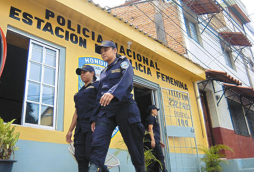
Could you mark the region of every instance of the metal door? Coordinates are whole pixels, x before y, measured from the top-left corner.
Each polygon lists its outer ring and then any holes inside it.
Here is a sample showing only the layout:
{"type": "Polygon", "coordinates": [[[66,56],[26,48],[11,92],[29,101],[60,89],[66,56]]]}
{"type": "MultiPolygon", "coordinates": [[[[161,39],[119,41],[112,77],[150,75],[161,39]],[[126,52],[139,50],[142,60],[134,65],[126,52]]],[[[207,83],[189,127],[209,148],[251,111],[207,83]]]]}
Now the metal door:
{"type": "Polygon", "coordinates": [[[161,88],[162,99],[162,103],[163,109],[166,132],[167,140],[166,138],[167,143],[167,147],[168,157],[169,160],[168,165],[170,166],[171,172],[196,172],[200,171],[200,167],[199,163],[197,146],[192,117],[189,98],[189,93],[165,88],[161,88]]]}

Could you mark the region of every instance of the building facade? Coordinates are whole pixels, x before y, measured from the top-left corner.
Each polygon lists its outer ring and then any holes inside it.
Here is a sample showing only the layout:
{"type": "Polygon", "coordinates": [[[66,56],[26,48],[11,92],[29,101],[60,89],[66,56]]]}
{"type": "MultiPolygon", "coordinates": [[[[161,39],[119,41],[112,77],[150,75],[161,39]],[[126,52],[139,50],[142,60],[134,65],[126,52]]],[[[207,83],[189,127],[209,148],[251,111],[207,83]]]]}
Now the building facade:
{"type": "MultiPolygon", "coordinates": [[[[197,100],[198,94],[198,88],[196,82],[205,80],[205,71],[203,67],[194,63],[183,55],[164,45],[158,40],[150,36],[115,16],[111,13],[90,1],[42,0],[1,0],[0,5],[0,25],[7,40],[7,53],[6,62],[0,80],[0,113],[5,122],[15,119],[16,130],[20,132],[20,138],[17,144],[19,150],[15,152],[16,163],[13,168],[13,172],[26,172],[31,171],[35,172],[77,171],[77,164],[68,151],[65,139],[74,111],[74,104],[73,97],[81,85],[78,77],[75,73],[76,68],[86,64],[94,65],[98,78],[100,71],[107,65],[95,51],[95,45],[104,40],[113,40],[117,45],[119,54],[124,55],[130,60],[134,70],[134,95],[143,119],[145,115],[145,110],[148,105],[154,104],[160,108],[158,119],[161,125],[161,134],[166,146],[164,150],[167,167],[173,171],[188,169],[197,172],[200,168],[199,157],[204,156],[196,150],[196,145],[207,145],[205,126],[200,104],[197,100]]],[[[120,167],[123,172],[135,171],[128,159],[127,152],[123,151],[117,157],[120,161],[120,167]]],[[[112,134],[112,139],[109,152],[113,153],[123,147],[118,143],[123,141],[121,135],[117,128],[112,134]]],[[[111,171],[117,171],[114,167],[111,171]]]]}
{"type": "Polygon", "coordinates": [[[112,8],[111,12],[123,19],[131,22],[134,26],[150,35],[172,49],[188,58],[206,69],[206,80],[198,83],[200,103],[202,107],[202,111],[205,121],[206,132],[209,145],[224,144],[232,148],[235,152],[226,151],[225,153],[230,165],[223,165],[223,171],[235,171],[248,170],[253,171],[254,151],[254,141],[253,98],[254,94],[253,85],[253,54],[251,49],[253,42],[253,36],[245,34],[252,29],[247,25],[250,21],[245,7],[240,0],[223,0],[219,1],[201,0],[174,0],[172,1],[130,1],[120,6],[112,8]],[[152,23],[154,27],[145,28],[152,23]]]}

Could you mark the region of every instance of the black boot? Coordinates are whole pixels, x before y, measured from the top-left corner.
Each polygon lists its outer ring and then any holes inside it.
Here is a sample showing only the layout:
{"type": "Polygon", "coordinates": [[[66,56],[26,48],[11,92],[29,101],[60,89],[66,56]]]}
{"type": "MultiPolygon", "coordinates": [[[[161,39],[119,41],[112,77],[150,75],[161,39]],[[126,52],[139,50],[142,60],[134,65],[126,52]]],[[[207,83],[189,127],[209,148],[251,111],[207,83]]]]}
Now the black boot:
{"type": "Polygon", "coordinates": [[[92,163],[89,167],[89,168],[88,172],[98,172],[99,168],[97,165],[93,164],[92,163]]]}
{"type": "Polygon", "coordinates": [[[145,166],[141,166],[143,167],[135,167],[136,172],[146,172],[145,166]]]}
{"type": "Polygon", "coordinates": [[[104,165],[100,170],[99,172],[109,172],[109,171],[106,165],[104,165]]]}

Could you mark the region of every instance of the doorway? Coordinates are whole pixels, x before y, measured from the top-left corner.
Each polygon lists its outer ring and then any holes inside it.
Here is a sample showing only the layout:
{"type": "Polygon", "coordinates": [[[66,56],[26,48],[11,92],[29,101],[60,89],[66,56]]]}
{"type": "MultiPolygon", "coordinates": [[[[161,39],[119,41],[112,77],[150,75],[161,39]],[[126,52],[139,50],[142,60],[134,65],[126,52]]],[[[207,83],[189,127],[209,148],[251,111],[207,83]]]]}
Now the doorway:
{"type": "Polygon", "coordinates": [[[149,105],[154,104],[153,100],[152,99],[152,94],[153,90],[150,89],[140,85],[134,84],[134,97],[140,111],[141,117],[141,121],[144,126],[145,126],[145,120],[148,114],[147,114],[146,110],[149,105]]]}
{"type": "Polygon", "coordinates": [[[203,111],[204,116],[205,124],[207,135],[207,136],[209,147],[214,146],[215,144],[213,136],[212,124],[211,117],[208,104],[207,100],[207,96],[205,91],[199,90],[201,101],[201,103],[203,111]]]}

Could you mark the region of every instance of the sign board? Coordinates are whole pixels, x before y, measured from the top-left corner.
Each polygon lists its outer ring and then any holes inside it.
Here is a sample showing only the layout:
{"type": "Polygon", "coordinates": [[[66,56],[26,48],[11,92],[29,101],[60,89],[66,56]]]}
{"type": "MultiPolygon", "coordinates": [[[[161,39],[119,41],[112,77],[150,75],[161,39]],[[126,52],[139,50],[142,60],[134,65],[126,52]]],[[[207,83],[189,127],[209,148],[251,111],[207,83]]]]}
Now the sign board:
{"type": "Polygon", "coordinates": [[[6,59],[7,51],[7,44],[5,36],[3,31],[0,26],[0,79],[4,68],[4,67],[6,59]]]}

